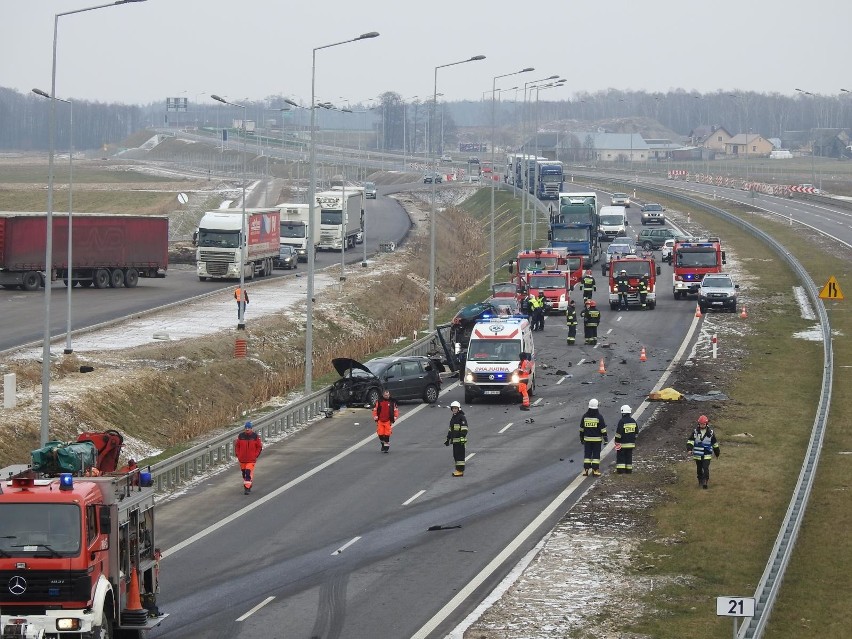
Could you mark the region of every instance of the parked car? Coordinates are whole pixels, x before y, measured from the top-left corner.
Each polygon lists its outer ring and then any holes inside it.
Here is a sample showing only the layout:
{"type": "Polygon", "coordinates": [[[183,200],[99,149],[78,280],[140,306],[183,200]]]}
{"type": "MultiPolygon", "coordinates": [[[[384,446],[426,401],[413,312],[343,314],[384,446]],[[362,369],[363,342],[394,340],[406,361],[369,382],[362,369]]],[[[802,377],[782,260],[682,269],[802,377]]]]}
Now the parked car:
{"type": "Polygon", "coordinates": [[[447,154],[443,154],[441,158],[441,161],[447,163],[452,163],[453,160],[451,156],[447,154]]]}
{"type": "Polygon", "coordinates": [[[709,309],[717,309],[726,310],[732,313],[736,312],[739,285],[735,284],[730,275],[726,273],[713,273],[704,275],[698,293],[698,305],[703,314],[709,309]]]}
{"type": "Polygon", "coordinates": [[[641,222],[643,226],[650,223],[656,223],[661,225],[665,223],[665,217],[664,213],[665,209],[662,205],[655,203],[647,203],[641,207],[641,222]]]}
{"type": "Polygon", "coordinates": [[[666,239],[661,248],[661,261],[667,263],[671,263],[672,259],[672,254],[673,248],[675,241],[674,239],[666,239]]]}
{"type": "Polygon", "coordinates": [[[432,183],[434,178],[434,174],[430,173],[426,173],[423,177],[423,183],[432,183]]]}
{"type": "Polygon", "coordinates": [[[376,199],[377,195],[377,189],[375,183],[371,182],[364,182],[363,185],[366,199],[376,199]]]}
{"type": "Polygon", "coordinates": [[[421,400],[427,403],[435,403],[439,397],[443,365],[438,361],[422,356],[392,356],[372,359],[364,363],[348,358],[334,358],[332,363],[340,378],[331,385],[330,402],[333,408],[337,409],[343,406],[362,406],[370,408],[376,403],[385,389],[390,390],[392,398],[399,400],[421,400]]]}
{"type": "Polygon", "coordinates": [[[285,269],[297,269],[298,256],[294,247],[287,245],[281,245],[279,248],[279,255],[274,261],[274,267],[285,269]]]}
{"type": "Polygon", "coordinates": [[[664,227],[665,228],[645,229],[641,229],[636,239],[636,244],[646,250],[656,250],[661,248],[667,239],[674,239],[679,236],[672,228],[664,227]]]}
{"type": "Polygon", "coordinates": [[[625,193],[613,193],[611,197],[611,206],[622,206],[626,208],[630,208],[630,201],[629,196],[625,193]]]}

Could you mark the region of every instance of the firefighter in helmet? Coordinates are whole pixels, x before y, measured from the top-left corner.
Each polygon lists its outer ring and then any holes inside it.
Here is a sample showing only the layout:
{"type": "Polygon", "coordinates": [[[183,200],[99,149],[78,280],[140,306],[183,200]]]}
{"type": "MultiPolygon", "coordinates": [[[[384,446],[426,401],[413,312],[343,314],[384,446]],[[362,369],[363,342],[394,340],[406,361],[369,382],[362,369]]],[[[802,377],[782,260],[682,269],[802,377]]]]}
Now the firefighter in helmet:
{"type": "Polygon", "coordinates": [[[589,300],[586,309],[581,313],[584,321],[584,331],[585,343],[589,345],[597,345],[597,332],[600,321],[601,315],[594,300],[589,300]]]}

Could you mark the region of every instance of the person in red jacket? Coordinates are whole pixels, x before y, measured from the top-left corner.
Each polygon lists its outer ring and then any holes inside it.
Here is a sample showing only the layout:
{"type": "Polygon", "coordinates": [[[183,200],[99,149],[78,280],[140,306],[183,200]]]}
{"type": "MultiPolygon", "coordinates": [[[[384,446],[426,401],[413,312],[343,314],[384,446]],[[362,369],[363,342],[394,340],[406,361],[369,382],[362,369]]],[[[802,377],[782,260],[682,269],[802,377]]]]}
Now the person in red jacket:
{"type": "Polygon", "coordinates": [[[389,441],[395,420],[399,417],[399,412],[397,402],[390,397],[390,391],[386,389],[383,393],[382,399],[378,400],[373,409],[373,417],[377,425],[377,434],[381,444],[381,452],[385,453],[389,453],[389,441]]]}
{"type": "Polygon", "coordinates": [[[243,432],[239,434],[235,441],[234,450],[236,456],[240,464],[241,473],[243,477],[244,493],[249,494],[252,488],[254,471],[256,462],[263,448],[262,442],[259,436],[253,429],[253,425],[251,421],[246,421],[243,432]]]}

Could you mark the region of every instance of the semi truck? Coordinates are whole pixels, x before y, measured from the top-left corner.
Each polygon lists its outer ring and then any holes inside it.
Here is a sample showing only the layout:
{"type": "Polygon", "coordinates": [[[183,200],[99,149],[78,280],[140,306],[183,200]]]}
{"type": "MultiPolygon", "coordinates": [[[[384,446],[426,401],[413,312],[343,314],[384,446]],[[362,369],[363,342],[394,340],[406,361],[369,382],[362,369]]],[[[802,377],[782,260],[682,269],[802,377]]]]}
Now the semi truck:
{"type": "Polygon", "coordinates": [[[0,217],[0,284],[7,288],[18,287],[27,291],[36,291],[48,281],[63,280],[66,285],[101,288],[136,287],[140,277],[164,277],[168,266],[168,218],[161,216],[147,216],[89,213],[71,215],[72,250],[70,271],[68,256],[69,217],[67,213],[53,213],[52,264],[46,265],[46,243],[47,213],[1,212],[0,217]]]}
{"type": "Polygon", "coordinates": [[[320,217],[319,238],[316,246],[318,250],[342,250],[353,248],[359,240],[359,236],[363,237],[362,232],[365,199],[363,189],[349,188],[315,193],[316,203],[320,210],[320,217]]]}
{"type": "Polygon", "coordinates": [[[559,200],[559,193],[563,190],[564,176],[563,164],[561,161],[546,160],[537,162],[536,192],[535,195],[541,200],[559,200]]]}
{"type": "Polygon", "coordinates": [[[671,262],[673,269],[673,295],[676,300],[689,295],[697,295],[703,277],[709,273],[721,273],[726,262],[725,251],[722,250],[720,238],[714,237],[696,238],[692,237],[687,240],[676,239],[672,249],[671,262]]]}
{"type": "Polygon", "coordinates": [[[197,233],[197,274],[201,282],[211,279],[239,279],[242,268],[243,276],[251,278],[273,274],[273,261],[279,256],[280,234],[280,212],[278,208],[246,209],[244,216],[242,211],[212,211],[205,213],[200,222],[197,233]],[[242,241],[243,217],[245,216],[246,241],[242,241]]]}
{"type": "Polygon", "coordinates": [[[559,208],[551,216],[550,220],[549,239],[552,247],[557,250],[561,249],[572,255],[583,255],[584,267],[589,268],[601,258],[601,249],[598,234],[599,219],[597,205],[597,195],[593,192],[578,192],[576,193],[559,193],[559,208]]]}
{"type": "Polygon", "coordinates": [[[142,637],[169,615],[159,613],[157,602],[160,551],[157,545],[155,519],[155,496],[150,473],[133,464],[114,470],[123,438],[115,431],[81,434],[76,443],[48,442],[47,446],[33,452],[30,462],[0,469],[0,582],[0,627],[3,637],[31,639],[142,637]]]}
{"type": "Polygon", "coordinates": [[[309,205],[304,203],[296,204],[282,204],[277,207],[280,211],[280,234],[279,239],[280,245],[288,245],[294,248],[299,262],[308,262],[308,256],[307,249],[308,245],[309,213],[309,205]]]}

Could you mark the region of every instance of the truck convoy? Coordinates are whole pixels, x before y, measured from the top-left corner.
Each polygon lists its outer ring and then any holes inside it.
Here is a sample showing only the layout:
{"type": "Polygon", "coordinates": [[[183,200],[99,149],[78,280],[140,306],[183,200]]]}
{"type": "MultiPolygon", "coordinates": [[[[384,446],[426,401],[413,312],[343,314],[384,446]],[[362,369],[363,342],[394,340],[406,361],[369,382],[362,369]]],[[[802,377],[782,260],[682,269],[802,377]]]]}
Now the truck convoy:
{"type": "Polygon", "coordinates": [[[597,204],[597,195],[593,192],[559,193],[559,209],[551,215],[549,234],[551,248],[564,250],[567,254],[582,255],[584,259],[584,267],[589,268],[601,258],[601,250],[598,234],[599,219],[597,204]]]}
{"type": "Polygon", "coordinates": [[[72,249],[70,274],[67,248],[69,227],[69,215],[61,213],[53,213],[52,257],[50,266],[45,265],[47,213],[1,212],[0,217],[0,284],[7,288],[19,287],[26,291],[36,291],[48,281],[63,280],[68,283],[97,288],[136,287],[140,277],[164,277],[168,266],[168,218],[159,216],[145,216],[86,213],[73,215],[71,219],[72,249]]]}
{"type": "Polygon", "coordinates": [[[358,241],[362,233],[362,229],[365,201],[363,190],[346,188],[316,193],[315,196],[317,205],[320,209],[320,229],[319,238],[316,245],[318,250],[337,250],[353,248],[358,241]]]}
{"type": "Polygon", "coordinates": [[[538,199],[543,200],[551,199],[554,200],[559,200],[559,194],[563,188],[564,177],[563,172],[563,163],[560,161],[546,160],[540,160],[537,164],[537,175],[535,178],[535,194],[538,199]]]}
{"type": "Polygon", "coordinates": [[[280,245],[288,245],[294,248],[299,262],[308,262],[308,256],[307,252],[308,240],[309,216],[309,205],[304,203],[296,204],[282,204],[276,207],[280,210],[280,232],[279,239],[280,245]]]}
{"type": "Polygon", "coordinates": [[[76,443],[49,442],[46,447],[33,452],[31,465],[16,465],[0,470],[0,583],[0,625],[3,637],[31,639],[142,637],[144,632],[160,624],[167,615],[159,613],[156,603],[160,552],[156,545],[155,502],[150,472],[143,472],[132,463],[116,472],[115,468],[123,438],[115,430],[104,433],[83,433],[76,443]]]}
{"type": "Polygon", "coordinates": [[[673,295],[676,300],[689,295],[697,295],[703,277],[709,273],[721,273],[726,262],[725,252],[721,249],[721,240],[717,237],[702,238],[676,239],[672,251],[671,263],[673,268],[673,295]]]}
{"type": "Polygon", "coordinates": [[[646,299],[646,304],[649,309],[655,309],[656,303],[656,277],[661,274],[661,268],[651,257],[641,257],[634,255],[629,255],[613,259],[610,263],[608,291],[610,308],[615,311],[619,306],[619,294],[616,279],[622,270],[626,271],[629,283],[629,291],[627,297],[628,307],[641,307],[641,302],[638,291],[638,284],[643,275],[648,277],[648,287],[646,299]]]}
{"type": "Polygon", "coordinates": [[[245,220],[247,231],[246,242],[242,242],[243,215],[241,211],[213,211],[205,213],[200,222],[197,234],[197,275],[202,282],[208,279],[239,279],[241,267],[244,277],[264,276],[273,274],[273,262],[279,256],[280,234],[280,211],[276,208],[246,209],[245,220]],[[244,244],[246,251],[241,250],[244,244]]]}

